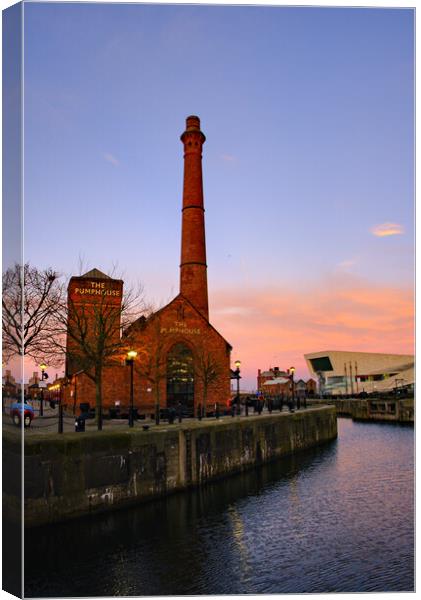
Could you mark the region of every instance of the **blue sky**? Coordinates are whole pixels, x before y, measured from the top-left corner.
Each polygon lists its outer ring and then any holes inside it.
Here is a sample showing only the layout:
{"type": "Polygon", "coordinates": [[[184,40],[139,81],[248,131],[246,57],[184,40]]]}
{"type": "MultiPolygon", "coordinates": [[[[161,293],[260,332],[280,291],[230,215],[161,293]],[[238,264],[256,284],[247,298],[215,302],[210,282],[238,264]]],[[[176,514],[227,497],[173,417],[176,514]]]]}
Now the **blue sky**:
{"type": "MultiPolygon", "coordinates": [[[[318,350],[330,340],[303,332],[301,345],[284,342],[283,322],[288,321],[288,313],[271,325],[278,338],[266,343],[252,327],[263,327],[260,299],[293,292],[307,302],[326,290],[334,297],[344,288],[371,290],[379,294],[411,294],[413,284],[414,142],[413,92],[414,66],[413,11],[385,9],[118,5],[25,4],[25,211],[26,259],[41,267],[51,266],[69,275],[77,272],[79,255],[88,266],[108,270],[116,263],[127,281],[142,280],[147,297],[160,304],[178,293],[183,158],[180,137],[188,114],[198,114],[207,139],[203,159],[211,319],[249,364],[251,374],[278,361],[302,363],[302,353],[318,350]],[[247,322],[249,341],[232,322],[251,306],[243,301],[245,297],[259,307],[259,318],[247,322]],[[258,340],[262,351],[258,356],[249,349],[258,340]],[[388,235],[374,235],[379,224],[388,235]]],[[[389,318],[395,324],[394,337],[383,338],[373,325],[364,344],[357,334],[352,349],[411,352],[412,340],[408,323],[401,340],[398,308],[389,318]]],[[[272,310],[267,310],[265,326],[270,331],[272,310]]],[[[409,304],[401,309],[407,318],[409,304]]]]}

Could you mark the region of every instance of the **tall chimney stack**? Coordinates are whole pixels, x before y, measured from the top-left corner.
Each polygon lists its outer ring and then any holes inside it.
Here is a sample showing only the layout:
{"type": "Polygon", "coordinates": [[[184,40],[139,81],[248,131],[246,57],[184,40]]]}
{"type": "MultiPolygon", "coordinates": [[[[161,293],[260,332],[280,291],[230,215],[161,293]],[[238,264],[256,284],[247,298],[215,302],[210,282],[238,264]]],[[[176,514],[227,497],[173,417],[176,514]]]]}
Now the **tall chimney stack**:
{"type": "Polygon", "coordinates": [[[202,146],[206,139],[200,128],[200,119],[196,116],[189,116],[186,120],[186,129],[180,138],[184,146],[184,173],[182,223],[181,259],[180,270],[180,293],[192,303],[207,320],[209,319],[208,304],[206,253],[204,215],[202,172],[202,146]]]}

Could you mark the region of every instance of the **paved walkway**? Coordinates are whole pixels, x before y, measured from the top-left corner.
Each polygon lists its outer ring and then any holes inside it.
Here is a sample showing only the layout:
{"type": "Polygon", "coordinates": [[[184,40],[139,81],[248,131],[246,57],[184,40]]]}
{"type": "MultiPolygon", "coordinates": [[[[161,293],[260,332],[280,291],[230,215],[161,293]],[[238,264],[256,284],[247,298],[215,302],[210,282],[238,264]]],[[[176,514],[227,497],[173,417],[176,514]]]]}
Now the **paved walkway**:
{"type": "MultiPolygon", "coordinates": [[[[49,405],[44,408],[44,414],[41,418],[38,413],[37,407],[35,407],[36,418],[32,422],[30,427],[25,429],[25,435],[37,435],[58,432],[58,408],[52,410],[49,405]]],[[[148,425],[150,429],[171,427],[178,424],[178,419],[176,419],[174,425],[170,425],[167,420],[161,420],[160,425],[156,425],[154,419],[148,419],[134,421],[134,429],[141,430],[144,425],[148,425]]],[[[128,419],[107,419],[103,419],[103,429],[108,430],[111,428],[120,429],[124,429],[128,428],[128,419]]],[[[7,405],[3,414],[3,429],[17,432],[18,428],[13,424],[8,412],[7,405]]],[[[64,432],[75,432],[75,417],[71,415],[64,415],[64,432]]],[[[244,408],[241,417],[228,415],[221,416],[218,421],[228,421],[239,418],[244,419],[260,416],[249,408],[249,417],[245,417],[244,408]]],[[[181,423],[191,423],[204,424],[208,422],[217,422],[216,417],[210,417],[200,421],[196,418],[184,418],[181,423]]],[[[95,419],[87,419],[85,422],[86,431],[97,431],[95,419]]],[[[289,413],[288,408],[284,406],[283,413],[289,413]]],[[[266,408],[262,414],[270,415],[266,408]]],[[[272,411],[274,415],[279,414],[279,411],[272,411]]]]}

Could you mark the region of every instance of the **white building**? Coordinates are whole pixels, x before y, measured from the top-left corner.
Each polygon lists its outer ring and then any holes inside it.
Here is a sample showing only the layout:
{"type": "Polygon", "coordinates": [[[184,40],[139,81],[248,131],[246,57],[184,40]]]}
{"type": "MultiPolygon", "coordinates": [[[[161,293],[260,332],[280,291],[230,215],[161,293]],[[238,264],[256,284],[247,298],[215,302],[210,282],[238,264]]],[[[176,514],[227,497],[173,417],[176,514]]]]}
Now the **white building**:
{"type": "Polygon", "coordinates": [[[306,354],[305,358],[310,372],[315,375],[318,381],[319,393],[338,394],[357,394],[361,392],[372,392],[391,391],[395,389],[410,388],[414,386],[414,355],[386,354],[378,353],[343,351],[334,351],[330,350],[306,354]]]}

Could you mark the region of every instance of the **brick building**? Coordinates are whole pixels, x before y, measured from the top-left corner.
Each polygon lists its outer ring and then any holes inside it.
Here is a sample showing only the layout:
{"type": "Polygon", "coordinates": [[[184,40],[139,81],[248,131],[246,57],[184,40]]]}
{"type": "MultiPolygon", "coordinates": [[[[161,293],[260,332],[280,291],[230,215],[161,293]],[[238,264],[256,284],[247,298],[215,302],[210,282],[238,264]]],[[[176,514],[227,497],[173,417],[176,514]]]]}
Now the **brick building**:
{"type": "Polygon", "coordinates": [[[271,381],[276,378],[289,378],[289,371],[282,371],[277,367],[273,367],[266,371],[261,371],[261,369],[258,369],[257,383],[257,387],[258,391],[262,391],[262,385],[267,381],[271,381]]]}
{"type": "MultiPolygon", "coordinates": [[[[281,371],[278,366],[265,371],[258,370],[257,383],[257,389],[265,395],[263,396],[278,396],[289,397],[292,393],[292,381],[290,371],[281,371]]],[[[314,395],[316,392],[316,381],[312,379],[305,381],[302,379],[294,380],[294,395],[306,397],[314,395]]]]}
{"type": "Polygon", "coordinates": [[[2,378],[2,392],[5,397],[13,397],[17,395],[20,390],[20,386],[17,383],[10,370],[6,370],[5,374],[2,378]]]}
{"type": "MultiPolygon", "coordinates": [[[[184,170],[180,280],[180,293],[167,305],[146,318],[142,316],[123,332],[121,340],[125,349],[138,352],[134,362],[134,406],[142,412],[153,412],[155,406],[166,407],[181,404],[192,409],[200,404],[225,406],[230,400],[230,362],[231,346],[209,322],[207,274],[202,171],[202,146],[206,139],[200,128],[199,117],[191,116],[186,119],[186,131],[180,136],[184,149],[184,170]]],[[[69,327],[78,327],[77,321],[81,313],[90,324],[87,339],[95,333],[96,316],[104,311],[120,310],[124,282],[110,278],[95,268],[81,277],[73,277],[69,285],[69,327]]],[[[105,409],[118,406],[122,409],[128,407],[130,390],[130,369],[125,362],[125,356],[120,349],[120,353],[107,359],[102,374],[102,404],[105,409]]],[[[95,407],[95,383],[87,376],[83,361],[78,361],[71,332],[68,332],[66,374],[70,382],[66,389],[66,404],[78,405],[84,401],[95,407]]]]}

